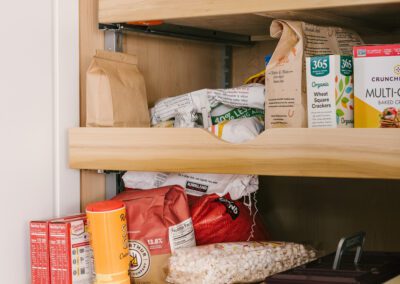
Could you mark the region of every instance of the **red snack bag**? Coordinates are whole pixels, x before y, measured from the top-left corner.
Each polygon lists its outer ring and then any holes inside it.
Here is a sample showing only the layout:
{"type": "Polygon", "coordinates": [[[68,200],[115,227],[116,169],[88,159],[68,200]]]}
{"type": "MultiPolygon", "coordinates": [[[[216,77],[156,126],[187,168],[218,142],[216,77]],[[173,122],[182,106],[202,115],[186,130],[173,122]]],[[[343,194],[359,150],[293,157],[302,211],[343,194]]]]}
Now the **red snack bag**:
{"type": "Polygon", "coordinates": [[[239,200],[234,201],[230,199],[229,194],[222,197],[215,194],[206,195],[198,199],[191,207],[191,212],[197,245],[201,245],[226,242],[255,241],[263,241],[269,239],[261,226],[259,218],[251,214],[249,208],[239,200]]]}
{"type": "Polygon", "coordinates": [[[192,220],[190,216],[187,197],[183,188],[179,186],[169,186],[148,190],[137,190],[129,189],[117,195],[114,199],[123,201],[126,207],[126,213],[128,230],[130,262],[129,274],[131,278],[131,282],[138,284],[145,283],[165,283],[166,273],[166,269],[168,265],[168,261],[171,251],[178,248],[196,246],[195,241],[192,220]]]}

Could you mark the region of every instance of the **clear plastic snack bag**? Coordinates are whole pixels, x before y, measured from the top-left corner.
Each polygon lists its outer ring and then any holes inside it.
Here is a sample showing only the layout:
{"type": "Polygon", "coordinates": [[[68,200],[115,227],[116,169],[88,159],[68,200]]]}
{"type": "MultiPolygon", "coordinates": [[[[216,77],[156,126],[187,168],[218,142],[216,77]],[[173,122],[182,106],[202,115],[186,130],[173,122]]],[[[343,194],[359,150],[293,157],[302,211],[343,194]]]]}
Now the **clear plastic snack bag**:
{"type": "Polygon", "coordinates": [[[193,247],[176,250],[171,256],[169,262],[169,272],[166,280],[170,283],[181,284],[191,283],[192,284],[211,284],[249,283],[262,281],[268,276],[303,264],[315,259],[316,253],[313,249],[308,249],[302,244],[279,242],[239,242],[237,243],[224,243],[193,247]]]}

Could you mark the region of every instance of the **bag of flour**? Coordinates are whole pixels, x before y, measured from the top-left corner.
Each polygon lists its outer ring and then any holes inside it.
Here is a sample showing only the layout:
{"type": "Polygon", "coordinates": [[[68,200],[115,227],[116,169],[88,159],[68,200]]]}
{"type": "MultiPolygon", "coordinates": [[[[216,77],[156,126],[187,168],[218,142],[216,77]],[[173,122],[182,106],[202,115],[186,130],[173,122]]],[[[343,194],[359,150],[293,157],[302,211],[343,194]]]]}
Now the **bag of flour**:
{"type": "Polygon", "coordinates": [[[223,196],[229,193],[232,199],[236,200],[248,195],[258,190],[258,176],[250,175],[215,174],[187,173],[173,173],[151,172],[135,172],[127,171],[122,178],[126,188],[139,189],[149,189],[157,187],[173,185],[178,185],[185,188],[186,193],[195,196],[201,196],[214,193],[223,196]]]}
{"type": "Polygon", "coordinates": [[[285,127],[307,127],[307,98],[305,76],[305,57],[330,54],[351,55],[353,46],[360,45],[362,42],[361,38],[353,31],[335,27],[323,27],[297,21],[274,20],[271,25],[270,30],[271,37],[280,39],[270,61],[266,67],[266,88],[265,123],[266,128],[285,127]]]}
{"type": "Polygon", "coordinates": [[[102,51],[98,50],[92,60],[86,74],[87,79],[86,84],[86,126],[93,127],[149,127],[149,118],[145,84],[144,79],[138,69],[136,56],[122,53],[102,51]]]}
{"type": "Polygon", "coordinates": [[[191,247],[196,245],[195,240],[194,231],[190,214],[187,197],[183,189],[178,186],[170,186],[143,191],[139,190],[127,190],[117,195],[112,199],[124,202],[126,210],[129,244],[128,242],[130,258],[129,273],[131,279],[131,283],[142,284],[156,284],[165,283],[166,273],[170,254],[177,249],[191,247]]]}

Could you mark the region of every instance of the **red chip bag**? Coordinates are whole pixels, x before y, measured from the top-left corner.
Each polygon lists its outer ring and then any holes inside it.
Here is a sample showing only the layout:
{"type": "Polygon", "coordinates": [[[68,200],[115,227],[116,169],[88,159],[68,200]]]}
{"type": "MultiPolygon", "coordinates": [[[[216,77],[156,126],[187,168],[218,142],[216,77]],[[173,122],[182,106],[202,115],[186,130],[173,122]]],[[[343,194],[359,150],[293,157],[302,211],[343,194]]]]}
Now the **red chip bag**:
{"type": "Polygon", "coordinates": [[[263,241],[268,239],[267,235],[263,229],[259,219],[250,214],[250,209],[239,200],[234,201],[230,199],[229,194],[222,197],[215,194],[206,195],[198,199],[191,207],[191,212],[197,245],[201,245],[226,242],[255,241],[263,241]]]}
{"type": "Polygon", "coordinates": [[[131,282],[138,284],[165,283],[166,273],[169,257],[172,251],[177,248],[195,246],[195,242],[192,221],[190,216],[187,197],[183,188],[179,186],[168,186],[160,188],[142,191],[138,190],[128,189],[113,198],[124,202],[126,210],[129,244],[129,251],[131,258],[129,272],[131,278],[131,282]]]}

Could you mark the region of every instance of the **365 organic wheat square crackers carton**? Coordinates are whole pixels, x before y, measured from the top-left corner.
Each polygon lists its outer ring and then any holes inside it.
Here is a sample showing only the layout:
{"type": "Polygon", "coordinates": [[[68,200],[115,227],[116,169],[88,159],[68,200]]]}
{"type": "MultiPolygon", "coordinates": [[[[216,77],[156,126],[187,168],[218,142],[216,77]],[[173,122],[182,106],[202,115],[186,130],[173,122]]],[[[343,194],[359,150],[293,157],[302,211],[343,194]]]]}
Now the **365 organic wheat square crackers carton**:
{"type": "Polygon", "coordinates": [[[308,124],[309,128],[338,128],[353,127],[353,61],[351,56],[329,55],[324,56],[306,57],[306,64],[307,88],[308,124]]]}
{"type": "Polygon", "coordinates": [[[355,87],[355,127],[360,128],[400,128],[400,44],[393,44],[391,45],[381,45],[361,46],[353,47],[354,59],[355,87]]]}

